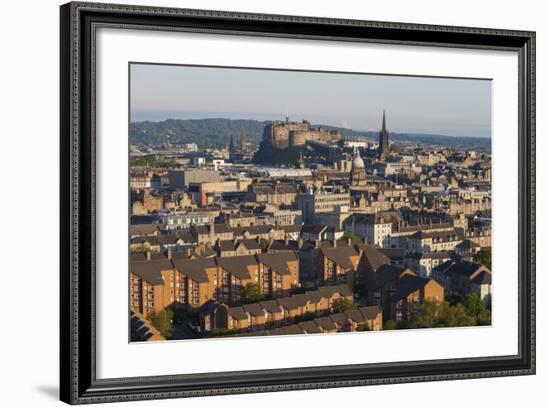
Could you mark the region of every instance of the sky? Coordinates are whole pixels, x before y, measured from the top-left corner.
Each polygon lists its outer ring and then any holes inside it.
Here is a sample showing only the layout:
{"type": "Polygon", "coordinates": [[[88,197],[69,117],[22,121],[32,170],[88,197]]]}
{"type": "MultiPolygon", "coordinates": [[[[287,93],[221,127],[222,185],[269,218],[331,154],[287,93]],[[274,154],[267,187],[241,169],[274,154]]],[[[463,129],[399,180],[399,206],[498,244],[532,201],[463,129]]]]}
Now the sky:
{"type": "Polygon", "coordinates": [[[132,64],[130,82],[131,121],[161,121],[169,118],[180,119],[220,118],[266,120],[281,120],[288,116],[290,120],[307,120],[312,123],[339,126],[361,131],[378,131],[381,125],[382,113],[385,108],[389,132],[439,134],[453,136],[476,137],[491,137],[491,106],[492,94],[491,81],[486,79],[461,79],[447,78],[294,71],[165,65],[132,64]]]}

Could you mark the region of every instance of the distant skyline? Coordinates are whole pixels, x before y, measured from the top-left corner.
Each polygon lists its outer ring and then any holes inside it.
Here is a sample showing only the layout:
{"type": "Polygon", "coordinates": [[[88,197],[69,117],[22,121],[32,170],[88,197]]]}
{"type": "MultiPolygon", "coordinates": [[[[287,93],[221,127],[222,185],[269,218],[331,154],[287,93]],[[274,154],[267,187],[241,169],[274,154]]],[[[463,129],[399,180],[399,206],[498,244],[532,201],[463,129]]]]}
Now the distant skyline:
{"type": "Polygon", "coordinates": [[[408,133],[420,133],[470,137],[491,137],[492,86],[490,80],[380,75],[293,71],[164,65],[131,64],[130,121],[161,121],[167,119],[193,119],[216,118],[266,120],[281,120],[288,116],[290,120],[307,120],[314,124],[323,124],[344,127],[360,131],[378,131],[381,125],[382,111],[386,110],[389,132],[408,133]]]}

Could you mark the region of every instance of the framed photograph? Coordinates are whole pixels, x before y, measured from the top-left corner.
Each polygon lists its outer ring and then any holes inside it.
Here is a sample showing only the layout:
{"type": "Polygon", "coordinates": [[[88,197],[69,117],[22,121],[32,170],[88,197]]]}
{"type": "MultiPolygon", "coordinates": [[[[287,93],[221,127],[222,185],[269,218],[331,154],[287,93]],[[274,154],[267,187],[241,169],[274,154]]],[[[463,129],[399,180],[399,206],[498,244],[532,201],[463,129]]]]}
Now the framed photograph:
{"type": "Polygon", "coordinates": [[[75,2],[61,6],[61,304],[61,400],[71,404],[92,403],[518,375],[535,374],[535,33],[503,30],[75,2]]]}

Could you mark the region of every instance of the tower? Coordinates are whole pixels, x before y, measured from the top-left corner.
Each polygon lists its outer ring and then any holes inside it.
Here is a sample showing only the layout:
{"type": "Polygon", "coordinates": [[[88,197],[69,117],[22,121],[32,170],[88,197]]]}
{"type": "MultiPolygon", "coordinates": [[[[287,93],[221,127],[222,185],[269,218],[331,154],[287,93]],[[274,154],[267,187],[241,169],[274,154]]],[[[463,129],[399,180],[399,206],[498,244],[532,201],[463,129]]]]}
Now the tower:
{"type": "Polygon", "coordinates": [[[231,134],[230,137],[229,151],[230,153],[234,152],[234,147],[233,134],[231,134]]]}
{"type": "Polygon", "coordinates": [[[380,160],[384,160],[387,156],[389,153],[389,134],[386,127],[386,120],[385,109],[383,112],[383,117],[382,128],[379,135],[379,143],[378,152],[379,158],[380,160]]]}
{"type": "Polygon", "coordinates": [[[241,129],[240,136],[239,145],[239,149],[241,153],[244,152],[244,134],[243,129],[241,129]]]}

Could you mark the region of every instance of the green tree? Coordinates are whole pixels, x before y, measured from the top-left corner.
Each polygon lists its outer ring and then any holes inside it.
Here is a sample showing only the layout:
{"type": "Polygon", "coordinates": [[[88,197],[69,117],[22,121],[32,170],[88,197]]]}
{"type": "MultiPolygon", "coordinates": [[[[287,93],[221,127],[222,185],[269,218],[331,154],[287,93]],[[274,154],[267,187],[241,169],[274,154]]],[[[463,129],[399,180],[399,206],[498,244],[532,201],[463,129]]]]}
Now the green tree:
{"type": "Polygon", "coordinates": [[[384,322],[383,330],[394,330],[399,329],[399,324],[394,320],[388,320],[384,322]]]}
{"type": "Polygon", "coordinates": [[[168,339],[173,335],[171,331],[173,327],[174,319],[174,313],[171,308],[166,308],[153,317],[151,318],[151,322],[155,328],[157,328],[161,334],[163,336],[168,339]]]}
{"type": "Polygon", "coordinates": [[[357,309],[357,306],[353,301],[346,298],[339,298],[333,302],[332,307],[335,313],[336,312],[343,312],[346,310],[352,310],[357,309]]]}
{"type": "Polygon", "coordinates": [[[241,298],[244,303],[250,303],[262,301],[266,297],[263,293],[260,285],[256,283],[249,283],[241,289],[241,298]]]}
{"type": "Polygon", "coordinates": [[[458,292],[450,292],[445,294],[445,301],[446,301],[451,305],[455,305],[459,303],[463,302],[464,298],[462,294],[458,292]]]}
{"type": "Polygon", "coordinates": [[[237,334],[239,331],[237,329],[219,328],[215,328],[210,331],[210,336],[223,336],[237,334]]]}
{"type": "Polygon", "coordinates": [[[485,266],[486,267],[490,270],[492,269],[491,264],[492,254],[491,249],[483,249],[485,250],[481,250],[474,256],[474,260],[478,263],[485,266]]]}
{"type": "Polygon", "coordinates": [[[369,323],[358,324],[356,331],[369,331],[371,330],[368,324],[369,323]]]}
{"type": "Polygon", "coordinates": [[[427,300],[419,305],[413,321],[412,320],[411,328],[431,328],[436,326],[438,322],[438,318],[439,302],[434,300],[427,300]]]}
{"type": "Polygon", "coordinates": [[[476,319],[472,317],[467,315],[464,308],[461,303],[451,307],[448,303],[444,302],[439,305],[439,306],[436,324],[435,327],[451,327],[472,326],[476,325],[476,319]]]}
{"type": "Polygon", "coordinates": [[[465,298],[463,303],[466,314],[472,318],[476,320],[477,325],[491,325],[491,312],[477,294],[473,293],[469,293],[465,298]]]}
{"type": "Polygon", "coordinates": [[[261,247],[262,252],[266,252],[268,248],[270,243],[269,240],[262,238],[261,238],[259,243],[260,249],[261,247]]]}

